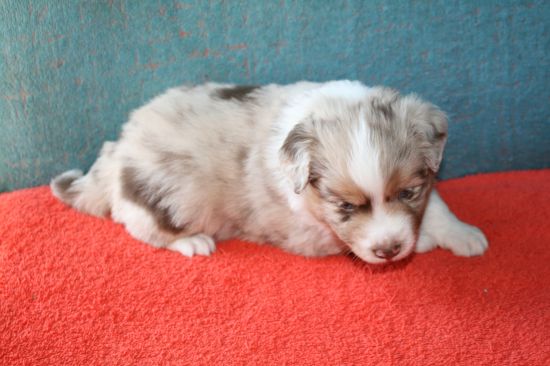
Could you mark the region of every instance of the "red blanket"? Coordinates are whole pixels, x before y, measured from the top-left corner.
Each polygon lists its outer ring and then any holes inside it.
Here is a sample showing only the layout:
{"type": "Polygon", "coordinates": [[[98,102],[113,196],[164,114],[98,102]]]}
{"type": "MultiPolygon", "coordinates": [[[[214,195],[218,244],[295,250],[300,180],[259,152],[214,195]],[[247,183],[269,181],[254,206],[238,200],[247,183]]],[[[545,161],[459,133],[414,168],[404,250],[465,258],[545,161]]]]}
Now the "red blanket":
{"type": "Polygon", "coordinates": [[[221,243],[213,257],[186,258],[176,252],[154,249],[131,238],[119,224],[78,213],[55,200],[45,186],[0,195],[0,365],[182,364],[197,365],[247,364],[344,365],[550,365],[550,170],[480,175],[439,183],[440,192],[459,217],[484,229],[491,246],[484,257],[460,258],[441,250],[417,256],[403,263],[385,267],[369,266],[344,256],[311,259],[292,255],[275,248],[234,241],[221,243]]]}

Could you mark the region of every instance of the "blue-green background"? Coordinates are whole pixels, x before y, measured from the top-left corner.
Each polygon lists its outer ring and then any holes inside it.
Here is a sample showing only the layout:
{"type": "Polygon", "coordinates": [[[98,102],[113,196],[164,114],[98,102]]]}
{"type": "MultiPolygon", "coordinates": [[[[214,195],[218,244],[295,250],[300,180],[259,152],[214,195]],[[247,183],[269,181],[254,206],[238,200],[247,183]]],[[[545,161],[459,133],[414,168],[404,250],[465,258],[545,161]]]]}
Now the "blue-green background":
{"type": "Polygon", "coordinates": [[[523,1],[399,1],[185,1],[135,0],[131,1],[1,0],[0,9],[0,191],[47,183],[52,176],[68,168],[88,168],[94,160],[103,140],[115,138],[129,111],[168,87],[184,83],[198,83],[209,80],[243,83],[288,83],[300,80],[358,79],[370,85],[383,84],[408,92],[414,91],[437,104],[451,116],[450,137],[441,177],[446,178],[487,171],[550,167],[550,2],[541,0],[523,1]]]}

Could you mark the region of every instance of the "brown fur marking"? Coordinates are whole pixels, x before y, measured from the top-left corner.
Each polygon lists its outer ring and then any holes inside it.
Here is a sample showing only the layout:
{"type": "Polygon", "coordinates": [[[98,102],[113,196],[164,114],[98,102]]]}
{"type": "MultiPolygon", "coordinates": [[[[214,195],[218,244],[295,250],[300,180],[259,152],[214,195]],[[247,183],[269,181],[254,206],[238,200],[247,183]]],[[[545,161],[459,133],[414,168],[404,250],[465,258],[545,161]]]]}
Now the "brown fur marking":
{"type": "Polygon", "coordinates": [[[132,167],[124,167],[121,174],[122,194],[125,198],[148,210],[161,230],[174,234],[178,234],[185,230],[185,225],[181,225],[177,226],[173,224],[171,215],[168,208],[160,206],[161,197],[155,187],[150,187],[145,179],[139,176],[137,170],[132,167]]]}
{"type": "Polygon", "coordinates": [[[223,88],[217,90],[216,94],[220,99],[227,100],[233,100],[231,99],[237,100],[243,102],[251,99],[251,93],[255,90],[259,88],[258,86],[250,85],[244,85],[242,86],[238,86],[223,88]]]}

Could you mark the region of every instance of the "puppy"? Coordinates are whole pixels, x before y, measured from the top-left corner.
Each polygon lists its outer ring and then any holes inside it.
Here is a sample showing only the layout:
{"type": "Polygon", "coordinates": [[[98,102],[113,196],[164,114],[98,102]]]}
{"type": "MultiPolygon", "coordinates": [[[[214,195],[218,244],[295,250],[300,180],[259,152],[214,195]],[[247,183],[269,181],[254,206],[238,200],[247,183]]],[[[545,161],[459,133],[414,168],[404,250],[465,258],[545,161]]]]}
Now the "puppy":
{"type": "Polygon", "coordinates": [[[187,256],[208,255],[215,250],[215,242],[235,237],[254,242],[270,243],[290,252],[307,256],[324,256],[351,251],[366,262],[379,263],[403,259],[414,251],[425,252],[439,245],[461,256],[480,255],[487,249],[487,241],[480,230],[460,221],[452,214],[433,188],[447,136],[447,118],[439,109],[413,95],[403,96],[388,88],[368,87],[354,81],[335,81],[324,83],[299,82],[291,85],[243,86],[209,83],[202,86],[173,88],[132,113],[117,142],[105,142],[99,157],[86,176],[76,169],[66,172],[51,180],[52,193],[67,204],[83,212],[98,216],[111,216],[113,220],[123,224],[132,236],[151,245],[177,251],[187,256]]]}

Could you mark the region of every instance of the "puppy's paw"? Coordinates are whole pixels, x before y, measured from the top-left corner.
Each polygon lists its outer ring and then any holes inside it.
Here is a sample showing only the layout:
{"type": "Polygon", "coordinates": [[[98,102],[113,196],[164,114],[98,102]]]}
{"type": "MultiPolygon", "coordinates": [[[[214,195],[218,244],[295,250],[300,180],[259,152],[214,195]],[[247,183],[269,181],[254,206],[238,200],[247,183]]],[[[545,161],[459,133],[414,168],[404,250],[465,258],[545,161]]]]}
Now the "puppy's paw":
{"type": "Polygon", "coordinates": [[[192,236],[178,239],[166,247],[168,249],[179,252],[185,256],[191,257],[195,255],[199,255],[208,256],[215,251],[215,243],[213,239],[209,236],[204,234],[199,234],[192,236]]]}
{"type": "Polygon", "coordinates": [[[421,233],[417,241],[415,248],[415,252],[418,253],[425,253],[430,251],[436,248],[437,246],[437,241],[427,233],[421,233]]]}
{"type": "Polygon", "coordinates": [[[441,247],[451,250],[455,255],[468,257],[480,255],[484,253],[488,247],[488,242],[485,236],[479,228],[457,221],[450,227],[445,236],[443,243],[440,243],[441,247]]]}

